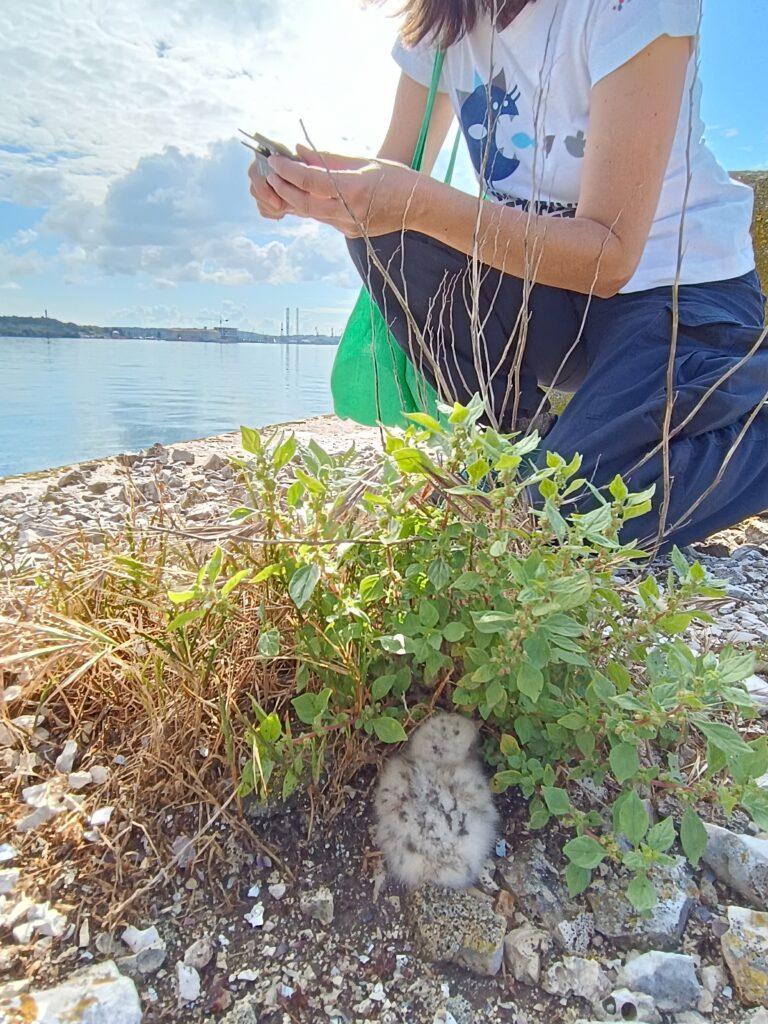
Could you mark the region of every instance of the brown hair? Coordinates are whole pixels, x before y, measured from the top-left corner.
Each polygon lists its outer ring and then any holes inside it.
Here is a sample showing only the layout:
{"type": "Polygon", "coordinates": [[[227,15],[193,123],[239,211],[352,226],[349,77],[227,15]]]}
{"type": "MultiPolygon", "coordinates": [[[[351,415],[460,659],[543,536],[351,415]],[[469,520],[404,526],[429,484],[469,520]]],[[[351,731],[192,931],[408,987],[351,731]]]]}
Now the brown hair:
{"type": "Polygon", "coordinates": [[[479,17],[486,14],[495,17],[497,28],[503,30],[532,0],[405,0],[400,13],[406,15],[401,31],[401,37],[406,44],[412,46],[427,38],[441,49],[451,46],[473,29],[479,17]]]}

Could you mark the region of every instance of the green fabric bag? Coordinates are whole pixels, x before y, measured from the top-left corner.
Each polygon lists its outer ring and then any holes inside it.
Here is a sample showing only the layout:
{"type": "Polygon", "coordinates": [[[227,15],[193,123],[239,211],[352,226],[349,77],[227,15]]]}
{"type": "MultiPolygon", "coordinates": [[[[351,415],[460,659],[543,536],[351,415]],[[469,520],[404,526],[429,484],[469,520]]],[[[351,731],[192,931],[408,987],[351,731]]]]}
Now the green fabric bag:
{"type": "MultiPolygon", "coordinates": [[[[437,417],[437,394],[392,337],[384,317],[367,290],[363,287],[340,340],[331,373],[331,389],[335,414],[340,418],[353,420],[363,425],[408,426],[404,413],[425,411],[437,417]]],[[[428,130],[445,54],[438,51],[435,60],[432,79],[423,121],[412,164],[412,169],[421,170],[428,130]]],[[[459,128],[445,181],[451,179],[461,133],[459,128]]]]}

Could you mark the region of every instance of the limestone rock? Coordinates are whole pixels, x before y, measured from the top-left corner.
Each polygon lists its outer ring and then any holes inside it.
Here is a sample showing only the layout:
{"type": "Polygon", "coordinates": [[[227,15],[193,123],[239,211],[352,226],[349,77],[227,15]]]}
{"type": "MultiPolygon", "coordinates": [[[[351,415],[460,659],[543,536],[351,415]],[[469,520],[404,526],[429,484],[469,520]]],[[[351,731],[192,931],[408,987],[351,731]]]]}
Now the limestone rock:
{"type": "Polygon", "coordinates": [[[300,902],[300,910],[305,916],[327,925],[332,923],[334,916],[334,900],[333,895],[329,889],[323,886],[314,892],[302,895],[300,902]]]}
{"type": "Polygon", "coordinates": [[[555,963],[546,971],[542,987],[549,994],[564,998],[577,997],[582,998],[594,1005],[610,993],[611,986],[607,973],[596,961],[578,957],[564,957],[562,961],[555,963]]]}
{"type": "Polygon", "coordinates": [[[718,879],[728,886],[751,905],[759,909],[768,907],[768,840],[755,838],[749,835],[737,834],[715,825],[705,825],[709,839],[702,860],[714,872],[718,879]]]}
{"type": "Polygon", "coordinates": [[[580,910],[569,898],[562,880],[562,874],[548,860],[543,843],[538,839],[532,839],[524,844],[510,856],[508,861],[500,866],[503,886],[513,894],[517,905],[526,916],[539,921],[548,929],[553,930],[565,919],[576,916],[580,910]]]}
{"type": "Polygon", "coordinates": [[[107,961],[90,967],[75,975],[62,984],[50,989],[0,997],[0,1024],[15,1024],[22,1021],[34,1021],[42,1024],[84,1024],[141,1024],[142,1014],[138,993],[132,980],[121,975],[113,961],[107,961]]]}
{"type": "Polygon", "coordinates": [[[452,962],[482,975],[495,975],[501,967],[507,920],[493,911],[491,903],[479,894],[466,890],[457,890],[426,886],[409,894],[406,910],[408,919],[414,934],[415,945],[423,958],[432,962],[452,962]]]}
{"type": "Polygon", "coordinates": [[[698,979],[693,957],[661,951],[651,951],[628,961],[620,971],[618,981],[621,986],[633,991],[644,993],[652,997],[655,1004],[662,1011],[677,1013],[696,1009],[704,990],[698,979]]]}
{"type": "Polygon", "coordinates": [[[594,1011],[601,1021],[634,1021],[640,1024],[661,1024],[662,1018],[651,997],[643,993],[636,993],[624,988],[617,988],[608,997],[594,1007],[594,1011]]]}
{"type": "Polygon", "coordinates": [[[768,913],[754,911],[744,908],[730,906],[728,910],[729,929],[721,938],[722,952],[740,999],[745,1005],[760,1005],[768,1007],[768,913]]]}
{"type": "Polygon", "coordinates": [[[678,857],[674,866],[651,870],[650,877],[658,892],[658,902],[647,918],[638,914],[625,895],[626,879],[618,875],[597,880],[587,895],[594,914],[596,930],[619,946],[626,948],[634,948],[642,951],[675,948],[681,939],[697,890],[684,858],[678,857]]]}
{"type": "Polygon", "coordinates": [[[539,985],[541,969],[541,958],[551,951],[552,943],[549,933],[534,927],[529,922],[508,933],[504,940],[504,958],[507,969],[517,981],[533,987],[539,985]]]}

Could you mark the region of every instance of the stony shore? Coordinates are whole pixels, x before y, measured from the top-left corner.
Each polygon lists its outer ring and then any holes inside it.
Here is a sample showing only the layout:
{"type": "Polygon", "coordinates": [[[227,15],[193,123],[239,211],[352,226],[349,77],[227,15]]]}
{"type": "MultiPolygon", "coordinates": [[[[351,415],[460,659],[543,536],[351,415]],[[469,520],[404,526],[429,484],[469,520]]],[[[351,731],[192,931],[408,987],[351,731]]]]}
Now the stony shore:
{"type": "MultiPolygon", "coordinates": [[[[0,1024],[29,1020],[150,1024],[174,1020],[231,1024],[541,1024],[632,1020],[657,1024],[768,1024],[768,836],[743,821],[712,829],[703,861],[694,872],[680,858],[662,881],[664,897],[650,919],[638,920],[621,894],[622,882],[606,868],[593,892],[572,900],[564,889],[558,846],[547,834],[528,832],[523,803],[511,792],[498,799],[502,823],[498,841],[477,889],[464,894],[428,890],[411,897],[383,881],[370,832],[372,772],[355,781],[347,805],[330,830],[310,829],[314,809],[303,802],[259,819],[258,827],[283,856],[283,866],[220,837],[229,859],[214,866],[232,896],[228,906],[213,899],[209,865],[180,862],[168,885],[175,891],[151,913],[129,914],[113,932],[92,927],[75,878],[65,879],[59,891],[35,892],[31,859],[46,845],[33,824],[22,830],[22,815],[74,806],[82,793],[93,794],[108,775],[120,776],[121,762],[91,766],[76,736],[40,760],[36,775],[19,784],[20,754],[2,727],[4,715],[14,722],[14,687],[3,692],[0,679],[0,772],[16,796],[15,825],[0,828],[0,1024]]],[[[151,525],[162,511],[163,526],[185,531],[220,522],[244,499],[228,459],[242,454],[239,435],[232,433],[0,481],[0,575],[27,562],[44,563],[48,547],[79,532],[96,541],[122,527],[129,510],[140,524],[151,525]]],[[[728,580],[728,596],[701,642],[768,649],[768,521],[758,517],[699,546],[697,555],[712,576],[728,580]]],[[[279,427],[336,452],[355,444],[362,462],[375,460],[380,433],[325,417],[279,427]]],[[[42,751],[48,737],[44,723],[31,722],[30,747],[42,751]]],[[[168,815],[166,828],[191,846],[183,820],[168,815]]]]}

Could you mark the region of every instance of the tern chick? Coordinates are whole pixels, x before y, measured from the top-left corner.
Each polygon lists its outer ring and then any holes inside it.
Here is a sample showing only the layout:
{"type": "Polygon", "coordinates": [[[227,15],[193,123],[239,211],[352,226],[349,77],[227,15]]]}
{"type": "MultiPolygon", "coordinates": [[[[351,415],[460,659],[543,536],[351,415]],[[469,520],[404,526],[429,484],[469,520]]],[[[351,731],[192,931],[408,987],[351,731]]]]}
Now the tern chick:
{"type": "Polygon", "coordinates": [[[376,836],[391,875],[411,889],[426,883],[457,889],[469,887],[477,879],[494,843],[498,818],[477,748],[478,726],[458,714],[439,712],[412,732],[403,752],[391,757],[381,773],[375,800],[376,836]]]}

